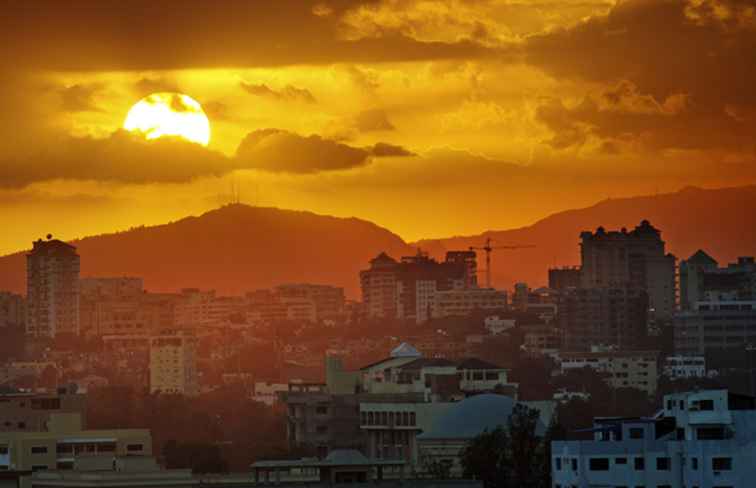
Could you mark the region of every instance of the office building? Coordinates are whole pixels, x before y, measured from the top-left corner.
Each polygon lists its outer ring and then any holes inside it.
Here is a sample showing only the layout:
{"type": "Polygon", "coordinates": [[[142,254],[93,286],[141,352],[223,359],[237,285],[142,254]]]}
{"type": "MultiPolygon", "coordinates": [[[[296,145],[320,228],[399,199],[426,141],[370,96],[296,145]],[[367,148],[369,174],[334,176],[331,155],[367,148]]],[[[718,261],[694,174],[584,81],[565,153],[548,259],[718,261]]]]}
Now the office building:
{"type": "Polygon", "coordinates": [[[44,241],[40,239],[33,243],[33,249],[27,255],[27,310],[26,331],[30,336],[54,338],[58,334],[79,334],[79,279],[80,259],[74,246],[48,236],[48,240],[44,241]]]}
{"type": "Polygon", "coordinates": [[[720,268],[717,261],[700,249],[688,259],[680,262],[680,306],[683,311],[692,310],[698,301],[756,301],[756,264],[753,257],[739,257],[737,262],[728,264],[726,268],[720,268]]]}
{"type": "Polygon", "coordinates": [[[592,346],[613,346],[621,350],[636,350],[644,347],[647,333],[648,296],[643,290],[636,288],[597,288],[570,288],[559,295],[557,321],[563,336],[563,348],[567,351],[590,351],[592,346]]]}
{"type": "Polygon", "coordinates": [[[671,319],[676,307],[675,264],[675,256],[665,253],[665,243],[661,238],[661,232],[644,219],[634,230],[607,231],[601,226],[594,232],[581,232],[581,286],[587,288],[624,287],[639,288],[648,292],[648,308],[652,313],[652,318],[665,321],[671,319]]]}
{"type": "Polygon", "coordinates": [[[586,426],[586,430],[594,434],[594,440],[572,441],[553,441],[551,446],[552,464],[552,487],[630,487],[709,488],[720,487],[747,488],[753,486],[756,470],[753,460],[756,456],[756,400],[752,397],[734,394],[724,390],[705,390],[665,395],[661,411],[649,417],[623,418],[596,418],[593,426],[586,426]]]}
{"type": "Polygon", "coordinates": [[[8,292],[0,291],[0,329],[11,327],[24,327],[26,319],[26,302],[23,296],[8,292]]]}
{"type": "Polygon", "coordinates": [[[196,337],[184,331],[164,333],[150,338],[150,391],[154,393],[175,394],[190,396],[195,396],[199,394],[199,388],[197,372],[197,341],[196,337]]]}

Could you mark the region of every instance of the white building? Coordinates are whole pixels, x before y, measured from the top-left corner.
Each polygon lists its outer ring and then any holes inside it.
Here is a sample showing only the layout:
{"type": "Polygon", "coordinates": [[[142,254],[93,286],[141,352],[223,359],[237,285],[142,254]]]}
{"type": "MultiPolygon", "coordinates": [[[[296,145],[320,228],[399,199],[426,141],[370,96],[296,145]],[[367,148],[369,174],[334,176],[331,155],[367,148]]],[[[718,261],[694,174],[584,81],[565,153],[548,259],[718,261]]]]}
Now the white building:
{"type": "Polygon", "coordinates": [[[673,379],[682,378],[702,378],[707,376],[705,356],[681,356],[669,356],[664,359],[663,374],[668,377],[673,379]]]}
{"type": "Polygon", "coordinates": [[[559,354],[562,374],[570,370],[579,369],[588,367],[607,375],[606,382],[611,388],[635,388],[643,391],[652,396],[656,392],[657,384],[657,370],[658,352],[652,351],[602,351],[600,352],[586,352],[564,353],[559,354]]]}
{"type": "Polygon", "coordinates": [[[199,394],[199,387],[196,364],[197,338],[187,333],[175,332],[152,337],[150,341],[150,393],[158,393],[177,394],[189,396],[195,396],[199,394]]]}
{"type": "Polygon", "coordinates": [[[594,441],[552,441],[552,476],[554,488],[618,487],[623,486],[633,487],[704,488],[746,488],[754,486],[756,473],[756,398],[730,393],[726,390],[707,390],[665,396],[662,410],[652,417],[595,419],[593,429],[594,441]]]}
{"type": "Polygon", "coordinates": [[[33,249],[27,256],[27,311],[26,330],[28,335],[40,337],[55,337],[58,333],[79,334],[79,281],[80,259],[74,246],[48,236],[47,242],[39,239],[33,243],[33,249]]]}

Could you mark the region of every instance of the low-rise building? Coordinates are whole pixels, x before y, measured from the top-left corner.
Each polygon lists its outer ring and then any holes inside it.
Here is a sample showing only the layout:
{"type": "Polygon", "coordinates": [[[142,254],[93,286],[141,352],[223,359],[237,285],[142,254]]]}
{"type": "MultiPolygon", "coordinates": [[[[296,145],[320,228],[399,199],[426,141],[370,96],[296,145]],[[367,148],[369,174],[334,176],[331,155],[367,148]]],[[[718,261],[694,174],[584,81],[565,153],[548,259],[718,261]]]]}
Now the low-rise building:
{"type": "Polygon", "coordinates": [[[756,344],[756,301],[710,301],[704,302],[698,301],[690,310],[677,313],[673,321],[674,345],[676,354],[689,355],[704,355],[713,350],[742,349],[750,345],[756,344]]]}
{"type": "Polygon", "coordinates": [[[563,353],[559,354],[561,372],[564,373],[572,369],[591,368],[600,373],[606,375],[606,383],[613,388],[633,388],[644,391],[648,396],[655,394],[657,386],[658,362],[658,351],[623,351],[609,350],[607,351],[563,353]]]}
{"type": "Polygon", "coordinates": [[[664,359],[663,374],[667,377],[673,379],[696,378],[703,378],[707,376],[705,356],[678,356],[669,356],[664,359]]]}
{"type": "Polygon", "coordinates": [[[721,487],[744,488],[752,486],[756,471],[753,461],[756,455],[756,399],[722,390],[707,390],[666,395],[661,410],[651,417],[595,419],[593,427],[586,430],[594,433],[594,439],[589,441],[552,441],[552,478],[554,487],[601,487],[634,486],[681,488],[688,487],[721,487]]]}
{"type": "Polygon", "coordinates": [[[438,291],[435,294],[435,304],[433,316],[439,318],[455,316],[467,316],[477,311],[505,311],[508,307],[506,292],[490,288],[463,288],[459,289],[454,289],[438,291]]]}

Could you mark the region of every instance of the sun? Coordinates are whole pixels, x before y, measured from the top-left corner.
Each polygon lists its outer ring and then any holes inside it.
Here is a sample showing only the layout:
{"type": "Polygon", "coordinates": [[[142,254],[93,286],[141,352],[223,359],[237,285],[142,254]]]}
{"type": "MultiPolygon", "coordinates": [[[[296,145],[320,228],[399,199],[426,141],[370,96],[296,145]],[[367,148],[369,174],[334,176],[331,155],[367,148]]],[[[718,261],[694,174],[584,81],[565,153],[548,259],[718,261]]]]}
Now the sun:
{"type": "Polygon", "coordinates": [[[159,92],[147,96],[139,101],[129,110],[123,125],[124,130],[142,134],[147,139],[154,139],[164,136],[178,136],[192,142],[207,146],[210,139],[210,126],[209,121],[201,106],[197,101],[185,94],[170,92],[159,92]]]}

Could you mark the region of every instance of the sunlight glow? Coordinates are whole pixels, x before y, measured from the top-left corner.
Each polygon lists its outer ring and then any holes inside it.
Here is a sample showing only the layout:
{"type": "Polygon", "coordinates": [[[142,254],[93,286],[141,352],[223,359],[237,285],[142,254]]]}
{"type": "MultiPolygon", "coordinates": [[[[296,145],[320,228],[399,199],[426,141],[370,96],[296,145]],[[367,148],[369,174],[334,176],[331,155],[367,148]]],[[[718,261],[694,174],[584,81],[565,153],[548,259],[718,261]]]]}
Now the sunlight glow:
{"type": "Polygon", "coordinates": [[[178,93],[161,92],[151,94],[138,102],[130,109],[124,122],[123,128],[129,131],[143,134],[145,138],[149,140],[164,136],[178,136],[190,141],[206,146],[210,139],[210,127],[208,119],[199,103],[187,95],[178,93]]]}

